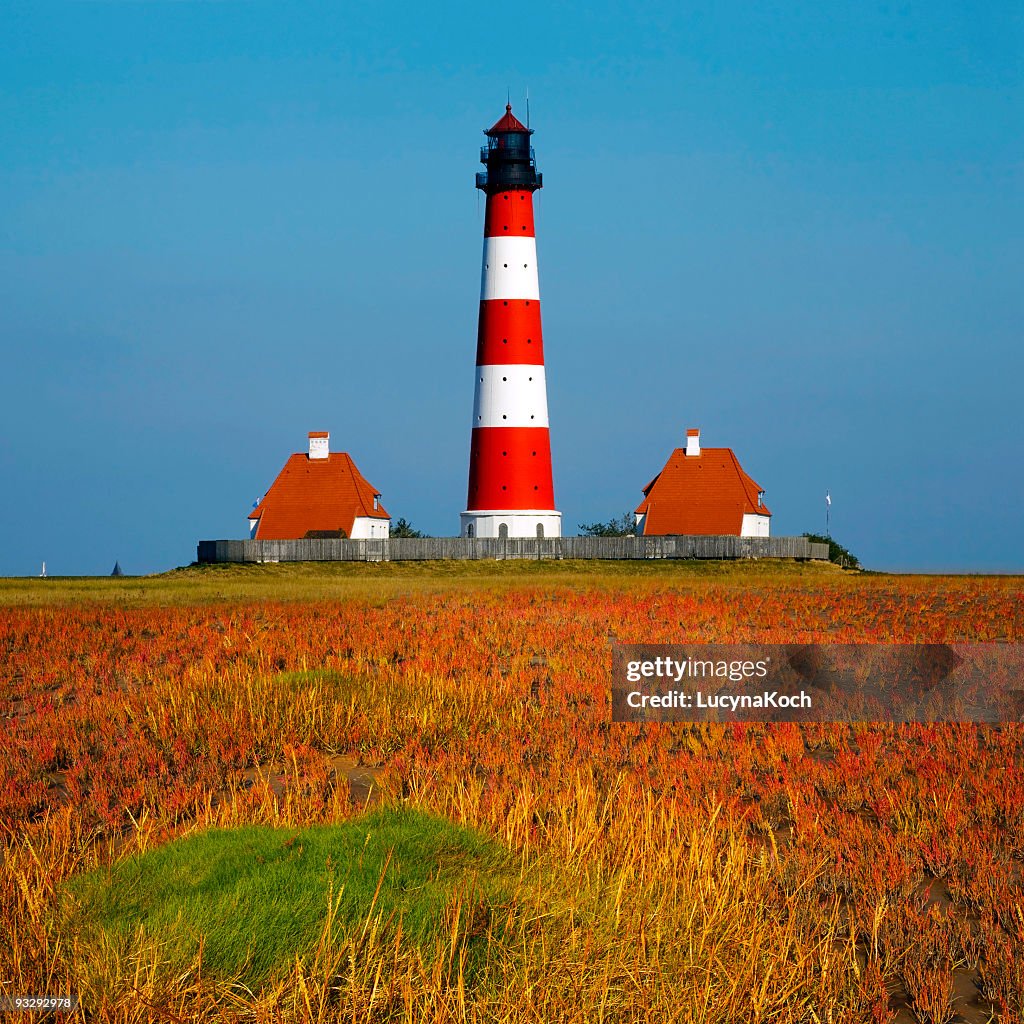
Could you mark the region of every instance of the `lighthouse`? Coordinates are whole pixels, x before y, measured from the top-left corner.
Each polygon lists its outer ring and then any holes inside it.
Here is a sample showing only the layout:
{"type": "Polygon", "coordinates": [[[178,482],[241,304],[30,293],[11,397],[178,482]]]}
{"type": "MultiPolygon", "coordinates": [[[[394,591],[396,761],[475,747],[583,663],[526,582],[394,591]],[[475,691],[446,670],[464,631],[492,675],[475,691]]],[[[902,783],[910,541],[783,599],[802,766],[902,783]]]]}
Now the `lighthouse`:
{"type": "Polygon", "coordinates": [[[532,130],[521,123],[507,104],[504,116],[485,133],[487,140],[480,153],[486,170],[476,174],[476,186],[486,194],[483,255],[467,505],[461,516],[462,537],[560,537],[562,521],[554,500],[532,193],[543,186],[531,143],[532,130]]]}

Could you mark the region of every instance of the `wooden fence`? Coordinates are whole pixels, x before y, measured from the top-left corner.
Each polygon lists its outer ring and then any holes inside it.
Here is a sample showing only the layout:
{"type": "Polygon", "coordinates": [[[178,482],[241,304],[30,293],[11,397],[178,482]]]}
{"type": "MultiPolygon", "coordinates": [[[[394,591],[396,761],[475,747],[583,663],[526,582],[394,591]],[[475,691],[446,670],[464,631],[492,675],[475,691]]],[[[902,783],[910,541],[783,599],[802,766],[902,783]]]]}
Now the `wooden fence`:
{"type": "Polygon", "coordinates": [[[271,540],[227,540],[199,541],[196,560],[201,563],[254,563],[328,561],[416,561],[454,559],[716,559],[765,558],[828,559],[828,545],[811,543],[804,537],[747,538],[734,536],[653,536],[639,537],[487,538],[404,538],[369,540],[335,539],[271,540]]]}

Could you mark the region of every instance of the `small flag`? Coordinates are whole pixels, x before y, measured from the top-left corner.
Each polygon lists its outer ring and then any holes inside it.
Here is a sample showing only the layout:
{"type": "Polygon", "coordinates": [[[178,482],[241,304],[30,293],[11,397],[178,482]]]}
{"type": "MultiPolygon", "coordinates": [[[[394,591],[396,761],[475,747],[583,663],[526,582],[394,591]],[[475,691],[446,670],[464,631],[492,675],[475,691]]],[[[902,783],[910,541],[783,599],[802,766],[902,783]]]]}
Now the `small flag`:
{"type": "Polygon", "coordinates": [[[830,494],[827,490],[825,498],[826,504],[826,505],[829,506],[832,504],[830,494]]]}

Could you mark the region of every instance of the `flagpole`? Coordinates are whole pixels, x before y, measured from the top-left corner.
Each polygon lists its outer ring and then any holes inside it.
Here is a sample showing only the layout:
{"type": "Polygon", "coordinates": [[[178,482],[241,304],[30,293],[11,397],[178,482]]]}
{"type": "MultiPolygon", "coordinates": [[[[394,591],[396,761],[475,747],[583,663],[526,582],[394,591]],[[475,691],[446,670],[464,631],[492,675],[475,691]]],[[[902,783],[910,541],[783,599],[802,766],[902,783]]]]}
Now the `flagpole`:
{"type": "Polygon", "coordinates": [[[828,490],[826,493],[826,535],[829,540],[831,539],[830,534],[830,508],[831,504],[830,493],[828,490]]]}

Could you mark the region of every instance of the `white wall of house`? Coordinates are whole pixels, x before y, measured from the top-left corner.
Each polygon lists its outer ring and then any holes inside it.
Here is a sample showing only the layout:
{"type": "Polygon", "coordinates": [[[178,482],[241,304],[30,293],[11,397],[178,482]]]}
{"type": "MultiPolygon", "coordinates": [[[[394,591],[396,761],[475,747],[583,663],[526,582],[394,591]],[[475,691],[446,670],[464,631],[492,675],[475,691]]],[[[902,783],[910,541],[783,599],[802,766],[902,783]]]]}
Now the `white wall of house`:
{"type": "Polygon", "coordinates": [[[754,514],[744,514],[742,519],[741,532],[741,537],[766,537],[770,536],[770,516],[754,514]]]}
{"type": "Polygon", "coordinates": [[[350,539],[382,539],[390,536],[390,520],[370,517],[355,517],[350,539]]]}

